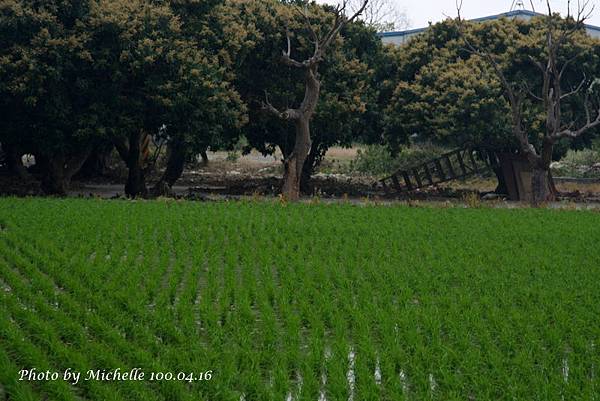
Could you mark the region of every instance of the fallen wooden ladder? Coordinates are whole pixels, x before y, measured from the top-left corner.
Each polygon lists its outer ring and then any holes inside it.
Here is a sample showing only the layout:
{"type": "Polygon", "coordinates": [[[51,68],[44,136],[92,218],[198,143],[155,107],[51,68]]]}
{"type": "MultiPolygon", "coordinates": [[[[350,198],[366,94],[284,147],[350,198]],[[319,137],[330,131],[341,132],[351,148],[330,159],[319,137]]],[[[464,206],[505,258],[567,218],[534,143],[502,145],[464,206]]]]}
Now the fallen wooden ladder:
{"type": "Polygon", "coordinates": [[[491,172],[493,167],[499,165],[499,159],[495,152],[477,149],[471,147],[453,151],[409,169],[400,170],[390,176],[380,180],[383,187],[387,193],[395,192],[409,192],[425,187],[438,185],[447,182],[472,176],[491,172]]]}

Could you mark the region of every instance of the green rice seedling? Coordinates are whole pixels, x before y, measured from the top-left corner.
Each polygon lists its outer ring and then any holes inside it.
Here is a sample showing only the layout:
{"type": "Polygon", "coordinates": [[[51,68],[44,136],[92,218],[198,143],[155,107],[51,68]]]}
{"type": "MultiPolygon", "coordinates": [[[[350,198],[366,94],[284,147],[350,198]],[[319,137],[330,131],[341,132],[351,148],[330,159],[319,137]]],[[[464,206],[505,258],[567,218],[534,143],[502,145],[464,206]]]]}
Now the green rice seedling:
{"type": "Polygon", "coordinates": [[[264,202],[202,203],[25,199],[0,199],[0,281],[0,389],[16,399],[241,400],[258,400],[414,399],[433,400],[594,399],[598,390],[598,278],[598,213],[580,211],[417,208],[264,202]],[[211,381],[90,382],[76,386],[51,382],[15,382],[14,373],[28,365],[54,369],[140,367],[147,371],[213,372],[211,381]]]}

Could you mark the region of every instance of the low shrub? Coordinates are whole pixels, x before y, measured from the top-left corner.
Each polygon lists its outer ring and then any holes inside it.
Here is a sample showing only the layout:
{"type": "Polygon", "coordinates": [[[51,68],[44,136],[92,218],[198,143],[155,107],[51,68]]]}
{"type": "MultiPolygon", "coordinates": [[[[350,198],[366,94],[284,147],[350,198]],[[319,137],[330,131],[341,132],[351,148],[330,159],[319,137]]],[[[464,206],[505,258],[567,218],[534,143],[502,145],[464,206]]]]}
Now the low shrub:
{"type": "Polygon", "coordinates": [[[586,149],[578,151],[570,150],[564,158],[558,162],[553,163],[551,167],[552,171],[555,176],[582,178],[600,178],[600,149],[586,149]]]}
{"type": "Polygon", "coordinates": [[[385,146],[377,145],[372,145],[368,146],[363,150],[359,150],[356,158],[350,165],[351,172],[369,175],[382,176],[389,174],[401,169],[409,168],[446,153],[448,149],[431,144],[423,144],[419,145],[414,145],[403,149],[399,154],[394,157],[385,146]]]}

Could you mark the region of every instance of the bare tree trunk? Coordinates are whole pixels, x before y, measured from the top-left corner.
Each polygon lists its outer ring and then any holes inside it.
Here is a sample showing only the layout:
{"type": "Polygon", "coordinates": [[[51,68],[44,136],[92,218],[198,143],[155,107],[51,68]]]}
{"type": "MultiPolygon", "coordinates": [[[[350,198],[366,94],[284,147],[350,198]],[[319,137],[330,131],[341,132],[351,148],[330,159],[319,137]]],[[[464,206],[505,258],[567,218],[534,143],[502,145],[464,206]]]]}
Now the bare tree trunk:
{"type": "Polygon", "coordinates": [[[529,158],[532,169],[532,205],[539,205],[545,202],[553,201],[556,197],[556,193],[550,169],[550,165],[552,161],[552,157],[554,146],[554,141],[551,135],[546,135],[542,142],[542,148],[538,157],[531,157],[529,158]]]}
{"type": "Polygon", "coordinates": [[[284,172],[282,194],[287,200],[294,201],[298,200],[300,196],[300,184],[305,163],[311,149],[310,122],[318,104],[321,83],[319,79],[318,68],[326,53],[327,49],[345,26],[356,19],[365,9],[369,0],[362,0],[362,5],[349,19],[343,15],[347,5],[345,1],[335,9],[335,18],[334,23],[330,30],[321,38],[311,24],[308,16],[300,7],[298,10],[305,20],[305,26],[311,33],[314,52],[311,57],[301,62],[291,57],[291,39],[289,29],[287,33],[287,50],[283,51],[282,63],[290,67],[299,68],[305,70],[305,91],[304,98],[299,108],[280,111],[270,103],[266,93],[264,108],[281,119],[293,121],[295,125],[295,142],[293,151],[284,161],[284,172]]]}
{"type": "Polygon", "coordinates": [[[322,145],[322,141],[320,139],[318,135],[316,138],[311,139],[312,143],[311,148],[304,166],[300,184],[301,193],[310,195],[314,193],[314,189],[311,185],[310,181],[312,176],[318,167],[321,163],[327,151],[328,147],[322,145]]]}
{"type": "Polygon", "coordinates": [[[498,166],[493,168],[493,170],[497,178],[498,183],[496,188],[494,191],[495,194],[504,195],[508,194],[508,190],[503,170],[501,166],[498,166]]]}
{"type": "Polygon", "coordinates": [[[303,115],[295,121],[295,126],[296,138],[293,152],[284,162],[284,172],[282,192],[287,200],[292,201],[297,201],[300,197],[300,183],[304,165],[311,148],[310,127],[309,122],[310,116],[303,115]]]}
{"type": "Polygon", "coordinates": [[[143,197],[147,196],[147,190],[145,178],[145,174],[142,163],[142,150],[141,143],[143,136],[141,131],[131,134],[129,140],[129,152],[126,164],[127,164],[129,172],[127,182],[125,188],[125,194],[129,197],[134,198],[139,196],[143,197]]]}
{"type": "Polygon", "coordinates": [[[314,192],[310,181],[315,169],[316,157],[316,151],[314,143],[313,144],[305,162],[303,168],[300,181],[300,190],[302,194],[310,195],[314,192]]]}
{"type": "Polygon", "coordinates": [[[115,147],[126,164],[128,169],[128,178],[125,187],[125,193],[129,198],[146,197],[148,193],[143,163],[142,146],[142,140],[145,138],[142,130],[130,133],[127,143],[119,137],[114,140],[115,147]]]}
{"type": "Polygon", "coordinates": [[[166,168],[161,178],[152,189],[152,194],[155,196],[167,196],[172,195],[172,187],[181,176],[184,170],[186,158],[185,146],[179,142],[169,142],[167,149],[168,159],[166,168]]]}
{"type": "Polygon", "coordinates": [[[533,169],[532,174],[532,203],[535,205],[539,205],[545,202],[553,200],[553,195],[551,189],[548,170],[547,170],[538,167],[533,169]]]}
{"type": "Polygon", "coordinates": [[[202,165],[204,166],[208,166],[209,162],[209,159],[207,153],[207,149],[203,150],[200,153],[202,160],[202,165]]]}
{"type": "Polygon", "coordinates": [[[145,178],[145,173],[142,167],[133,160],[129,165],[129,169],[127,182],[125,186],[125,193],[128,197],[132,198],[141,197],[146,197],[148,193],[145,178]]]}

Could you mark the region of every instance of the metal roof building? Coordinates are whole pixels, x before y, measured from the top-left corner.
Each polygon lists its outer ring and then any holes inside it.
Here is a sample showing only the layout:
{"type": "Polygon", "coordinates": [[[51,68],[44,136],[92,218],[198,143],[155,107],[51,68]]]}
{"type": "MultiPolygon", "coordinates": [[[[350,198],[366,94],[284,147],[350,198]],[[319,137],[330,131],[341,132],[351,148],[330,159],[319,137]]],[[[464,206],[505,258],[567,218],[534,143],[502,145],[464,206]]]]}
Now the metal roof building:
{"type": "MultiPolygon", "coordinates": [[[[407,42],[411,38],[427,30],[429,28],[421,28],[419,29],[413,29],[404,31],[388,32],[380,33],[379,35],[384,43],[391,44],[401,45],[407,42]]],[[[537,16],[542,16],[546,15],[527,10],[521,9],[504,13],[470,20],[476,22],[483,22],[501,19],[502,18],[515,18],[527,20],[537,16]]],[[[586,28],[589,35],[595,38],[600,38],[600,27],[590,25],[586,25],[586,28]]]]}

